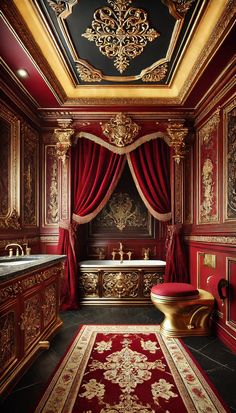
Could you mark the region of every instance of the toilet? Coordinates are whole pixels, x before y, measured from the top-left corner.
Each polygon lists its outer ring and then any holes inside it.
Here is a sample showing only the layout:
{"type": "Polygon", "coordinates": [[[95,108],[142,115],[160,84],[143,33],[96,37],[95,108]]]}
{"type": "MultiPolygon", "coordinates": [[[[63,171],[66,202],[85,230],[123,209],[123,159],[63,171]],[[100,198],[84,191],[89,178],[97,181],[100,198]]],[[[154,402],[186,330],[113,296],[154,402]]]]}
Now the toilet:
{"type": "Polygon", "coordinates": [[[190,284],[184,283],[165,283],[154,285],[151,290],[151,298],[152,302],[157,309],[164,313],[165,317],[160,326],[160,332],[164,335],[168,337],[204,336],[211,334],[210,323],[210,318],[214,305],[214,296],[210,293],[201,289],[197,289],[190,284]]]}

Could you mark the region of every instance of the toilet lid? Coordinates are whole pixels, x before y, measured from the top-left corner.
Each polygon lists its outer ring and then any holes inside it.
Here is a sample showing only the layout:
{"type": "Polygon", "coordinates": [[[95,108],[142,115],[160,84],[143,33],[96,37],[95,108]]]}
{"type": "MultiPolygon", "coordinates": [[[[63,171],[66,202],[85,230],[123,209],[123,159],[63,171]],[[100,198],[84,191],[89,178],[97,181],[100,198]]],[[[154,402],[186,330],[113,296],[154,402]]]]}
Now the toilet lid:
{"type": "Polygon", "coordinates": [[[190,284],[184,283],[165,283],[161,284],[158,284],[153,286],[151,290],[151,293],[161,297],[180,298],[191,298],[198,297],[199,293],[199,292],[195,287],[190,284]]]}

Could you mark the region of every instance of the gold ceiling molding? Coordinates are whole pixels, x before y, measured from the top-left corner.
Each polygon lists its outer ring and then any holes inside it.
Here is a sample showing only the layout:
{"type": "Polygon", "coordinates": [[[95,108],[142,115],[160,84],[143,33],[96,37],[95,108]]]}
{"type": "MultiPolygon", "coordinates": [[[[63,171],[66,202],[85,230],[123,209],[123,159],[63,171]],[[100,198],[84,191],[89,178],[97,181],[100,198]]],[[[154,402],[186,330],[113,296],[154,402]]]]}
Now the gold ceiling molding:
{"type": "Polygon", "coordinates": [[[71,124],[72,120],[70,119],[58,119],[59,128],[54,129],[54,136],[56,137],[58,141],[56,144],[56,152],[59,160],[60,158],[64,164],[68,155],[68,151],[70,147],[72,144],[71,138],[74,133],[74,129],[69,127],[71,124]]]}
{"type": "Polygon", "coordinates": [[[81,138],[89,139],[90,140],[98,144],[115,153],[120,155],[127,154],[143,144],[144,143],[150,141],[150,140],[159,138],[164,140],[168,146],[171,146],[170,139],[167,133],[161,132],[160,131],[149,134],[142,136],[134,141],[134,142],[126,146],[121,147],[117,146],[114,145],[106,141],[100,137],[90,133],[89,132],[81,131],[76,134],[73,140],[75,145],[77,141],[77,140],[81,138]]]}
{"type": "Polygon", "coordinates": [[[119,113],[109,120],[111,121],[104,124],[100,124],[104,135],[109,139],[110,143],[115,145],[118,147],[123,147],[133,142],[139,131],[140,131],[141,127],[132,121],[130,117],[123,113],[119,113]]]}
{"type": "Polygon", "coordinates": [[[56,13],[57,17],[62,17],[64,18],[71,14],[73,6],[76,4],[77,4],[77,0],[66,0],[68,1],[62,0],[47,0],[47,1],[49,5],[55,13],[56,13]]]}
{"type": "Polygon", "coordinates": [[[102,78],[102,74],[101,71],[98,70],[93,68],[94,67],[82,65],[81,63],[77,63],[76,66],[76,68],[82,81],[87,82],[101,82],[102,78]]]}
{"type": "Polygon", "coordinates": [[[168,126],[167,130],[171,140],[170,146],[172,146],[174,150],[174,152],[173,159],[179,164],[181,159],[183,159],[185,154],[185,139],[187,135],[188,131],[188,128],[184,127],[184,121],[180,120],[181,121],[175,120],[170,120],[168,126]]]}
{"type": "Polygon", "coordinates": [[[85,32],[81,35],[90,41],[94,41],[100,52],[110,59],[114,59],[114,65],[121,75],[129,65],[129,61],[137,57],[142,53],[148,42],[152,42],[161,35],[154,29],[149,27],[149,24],[146,12],[140,8],[129,7],[133,0],[107,0],[111,7],[108,6],[97,9],[94,14],[94,19],[92,22],[92,28],[87,28],[85,32]]]}

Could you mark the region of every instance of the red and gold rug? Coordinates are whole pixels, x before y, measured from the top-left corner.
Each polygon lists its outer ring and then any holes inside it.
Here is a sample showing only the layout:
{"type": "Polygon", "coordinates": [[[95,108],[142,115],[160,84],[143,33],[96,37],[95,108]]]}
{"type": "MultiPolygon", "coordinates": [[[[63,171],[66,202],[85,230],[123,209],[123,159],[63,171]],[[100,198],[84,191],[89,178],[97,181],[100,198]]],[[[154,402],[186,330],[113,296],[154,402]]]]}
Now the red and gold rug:
{"type": "Polygon", "coordinates": [[[158,326],[140,325],[117,326],[113,325],[88,325],[81,328],[62,362],[57,370],[37,407],[34,413],[183,413],[187,412],[216,413],[229,412],[215,392],[183,345],[180,340],[173,338],[166,338],[160,335],[158,326]]]}

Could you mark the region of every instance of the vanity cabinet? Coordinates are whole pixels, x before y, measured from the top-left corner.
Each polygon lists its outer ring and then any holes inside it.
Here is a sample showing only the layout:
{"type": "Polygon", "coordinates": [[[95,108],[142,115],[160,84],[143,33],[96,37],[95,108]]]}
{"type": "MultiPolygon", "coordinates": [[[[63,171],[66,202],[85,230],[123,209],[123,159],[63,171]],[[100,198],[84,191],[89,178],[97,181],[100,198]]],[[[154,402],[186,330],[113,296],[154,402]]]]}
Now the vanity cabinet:
{"type": "Polygon", "coordinates": [[[22,373],[30,364],[39,351],[45,349],[49,348],[49,340],[56,332],[62,324],[59,315],[60,280],[64,272],[64,260],[51,265],[33,270],[29,270],[22,274],[14,276],[14,275],[4,281],[0,282],[0,395],[4,395],[16,382],[22,373]]]}

